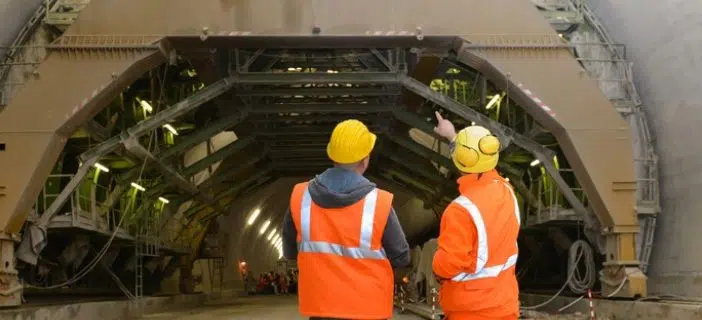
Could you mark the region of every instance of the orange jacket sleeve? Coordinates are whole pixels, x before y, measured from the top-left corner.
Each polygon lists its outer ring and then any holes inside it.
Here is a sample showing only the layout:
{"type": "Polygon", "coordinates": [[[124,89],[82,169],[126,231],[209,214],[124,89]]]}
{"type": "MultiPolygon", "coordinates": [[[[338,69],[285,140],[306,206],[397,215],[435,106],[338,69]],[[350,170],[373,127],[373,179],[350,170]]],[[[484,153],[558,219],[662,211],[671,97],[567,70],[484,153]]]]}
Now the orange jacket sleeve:
{"type": "Polygon", "coordinates": [[[438,248],[434,256],[432,266],[433,272],[441,278],[452,278],[461,272],[474,270],[476,262],[474,255],[471,255],[476,237],[476,228],[469,214],[457,208],[450,204],[443,213],[440,225],[440,232],[438,240],[438,248]]]}

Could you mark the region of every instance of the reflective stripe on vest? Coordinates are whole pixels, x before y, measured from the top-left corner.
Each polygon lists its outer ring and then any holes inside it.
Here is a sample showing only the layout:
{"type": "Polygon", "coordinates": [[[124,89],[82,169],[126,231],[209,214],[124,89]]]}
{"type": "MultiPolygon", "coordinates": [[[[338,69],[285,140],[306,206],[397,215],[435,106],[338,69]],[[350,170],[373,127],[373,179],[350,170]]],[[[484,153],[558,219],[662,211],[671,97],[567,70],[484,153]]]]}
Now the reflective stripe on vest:
{"type": "MultiPolygon", "coordinates": [[[[502,271],[506,270],[515,265],[518,259],[518,253],[509,257],[505,263],[489,267],[485,267],[488,260],[488,254],[489,248],[488,244],[487,231],[480,210],[471,200],[464,196],[460,196],[453,201],[468,211],[475,225],[477,232],[478,242],[476,268],[475,273],[470,273],[462,272],[451,279],[460,282],[486,278],[497,277],[502,271]]],[[[515,213],[517,222],[520,226],[520,212],[516,196],[513,190],[508,184],[504,183],[509,191],[514,203],[515,213]]],[[[494,181],[500,183],[500,181],[496,180],[494,181]]]]}
{"type": "Polygon", "coordinates": [[[386,259],[386,255],[384,249],[376,250],[371,250],[371,244],[378,191],[376,188],[365,196],[362,215],[359,247],[346,247],[338,244],[327,242],[310,240],[310,222],[312,202],[309,190],[306,188],[303,195],[301,209],[301,216],[300,220],[301,228],[301,241],[298,245],[299,252],[316,253],[325,253],[357,259],[386,259]]]}

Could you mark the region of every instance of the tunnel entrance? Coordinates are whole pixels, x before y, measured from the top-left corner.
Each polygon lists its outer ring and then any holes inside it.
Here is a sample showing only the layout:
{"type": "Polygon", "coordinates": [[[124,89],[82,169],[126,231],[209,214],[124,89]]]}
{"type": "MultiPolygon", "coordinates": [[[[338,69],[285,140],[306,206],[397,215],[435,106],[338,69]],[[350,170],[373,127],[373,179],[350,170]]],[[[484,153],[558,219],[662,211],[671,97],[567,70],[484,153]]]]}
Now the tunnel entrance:
{"type": "MultiPolygon", "coordinates": [[[[281,255],[279,225],[292,184],[309,178],[329,166],[324,147],[334,124],[348,117],[363,120],[379,137],[367,177],[396,195],[394,204],[411,243],[419,245],[431,256],[427,240],[435,237],[441,211],[456,195],[456,172],[448,156],[448,146],[433,135],[433,113],[438,110],[460,128],[475,123],[489,128],[504,145],[498,170],[511,181],[518,194],[524,230],[520,242],[519,275],[530,288],[551,290],[571,273],[570,248],[591,248],[585,274],[602,271],[600,284],[604,293],[628,297],[645,294],[645,276],[639,271],[634,242],[639,225],[631,209],[634,191],[628,130],[597,87],[585,75],[568,45],[534,13],[531,4],[515,4],[510,24],[491,19],[508,1],[496,0],[488,3],[465,1],[436,7],[417,15],[418,5],[395,5],[394,0],[377,7],[377,15],[330,14],[334,12],[368,12],[360,2],[308,3],[302,9],[283,1],[274,7],[246,1],[197,4],[161,2],[160,10],[181,18],[166,23],[153,17],[156,4],[99,2],[86,7],[85,17],[49,46],[46,60],[0,116],[0,141],[7,147],[0,155],[12,165],[0,166],[0,174],[9,181],[0,185],[0,223],[10,239],[21,230],[23,238],[17,251],[19,275],[42,293],[64,287],[120,292],[135,298],[158,292],[184,292],[240,285],[239,276],[213,276],[244,262],[253,269],[271,268],[281,255]],[[130,18],[117,21],[108,19],[113,15],[130,18]]],[[[13,282],[15,265],[7,262],[4,269],[13,282]]],[[[19,304],[19,294],[15,291],[8,305],[19,304]]],[[[428,274],[417,264],[416,274],[428,274]]]]}

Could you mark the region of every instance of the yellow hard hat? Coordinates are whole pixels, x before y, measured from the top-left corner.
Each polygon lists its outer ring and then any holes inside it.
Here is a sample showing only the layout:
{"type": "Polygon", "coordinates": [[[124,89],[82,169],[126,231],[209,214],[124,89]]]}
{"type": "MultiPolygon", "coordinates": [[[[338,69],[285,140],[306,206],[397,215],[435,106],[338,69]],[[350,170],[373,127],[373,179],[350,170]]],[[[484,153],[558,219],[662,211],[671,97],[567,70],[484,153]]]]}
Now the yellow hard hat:
{"type": "Polygon", "coordinates": [[[480,126],[471,126],[465,128],[458,133],[455,139],[452,153],[452,159],[455,165],[461,172],[468,173],[480,173],[489,171],[495,168],[498,162],[499,158],[500,141],[485,128],[480,126]]]}
{"type": "Polygon", "coordinates": [[[349,164],[359,162],[369,155],[373,149],[376,141],[376,135],[370,132],[368,128],[360,121],[353,119],[349,119],[337,124],[333,131],[327,147],[327,153],[330,159],[336,163],[343,164],[349,164]]]}

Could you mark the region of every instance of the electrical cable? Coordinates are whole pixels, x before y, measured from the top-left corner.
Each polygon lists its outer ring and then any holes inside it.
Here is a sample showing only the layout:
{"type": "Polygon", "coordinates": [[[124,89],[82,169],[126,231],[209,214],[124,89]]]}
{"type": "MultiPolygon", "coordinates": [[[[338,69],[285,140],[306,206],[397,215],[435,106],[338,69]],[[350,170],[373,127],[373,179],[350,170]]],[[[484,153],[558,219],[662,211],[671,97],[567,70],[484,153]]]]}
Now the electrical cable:
{"type": "MultiPolygon", "coordinates": [[[[582,290],[586,291],[594,285],[595,281],[595,272],[596,266],[594,262],[593,252],[591,246],[586,242],[582,240],[576,240],[571,246],[569,250],[569,257],[568,276],[562,287],[552,296],[544,302],[533,306],[520,307],[521,310],[535,310],[543,307],[549,304],[562,294],[566,287],[571,287],[571,290],[582,290]],[[585,257],[585,265],[586,271],[582,276],[577,267],[579,262],[585,257]],[[591,286],[586,287],[587,283],[591,286]],[[577,272],[578,278],[575,277],[577,272]]],[[[624,277],[618,287],[611,293],[604,298],[609,298],[615,296],[624,286],[629,277],[624,277]]],[[[586,296],[582,295],[574,301],[565,306],[560,308],[559,311],[562,311],[574,305],[586,296]]]]}
{"type": "Polygon", "coordinates": [[[521,307],[521,309],[528,310],[538,309],[549,304],[559,296],[568,286],[573,292],[581,294],[594,286],[596,279],[595,277],[596,267],[594,260],[594,255],[591,247],[585,240],[577,240],[569,247],[568,272],[568,276],[559,291],[546,301],[540,304],[533,306],[521,307]],[[580,273],[579,264],[582,259],[585,259],[585,270],[583,274],[580,273]]]}
{"type": "MultiPolygon", "coordinates": [[[[572,277],[575,270],[576,269],[571,269],[568,276],[567,277],[561,288],[552,296],[549,299],[542,303],[532,306],[530,306],[520,307],[521,310],[535,310],[545,306],[549,304],[557,298],[565,289],[568,285],[570,280],[572,277]]],[[[575,262],[577,264],[580,260],[582,257],[582,251],[581,254],[577,256],[577,258],[575,262]]]]}
{"type": "Polygon", "coordinates": [[[97,266],[97,265],[106,254],[112,242],[116,236],[122,223],[124,220],[125,215],[122,215],[118,224],[112,234],[110,238],[96,255],[91,262],[86,265],[85,268],[74,275],[74,277],[62,283],[50,286],[35,286],[30,284],[26,284],[25,287],[37,289],[47,290],[60,288],[65,286],[70,285],[80,280],[97,266]]]}

